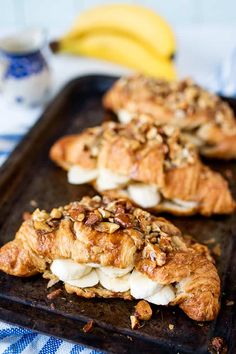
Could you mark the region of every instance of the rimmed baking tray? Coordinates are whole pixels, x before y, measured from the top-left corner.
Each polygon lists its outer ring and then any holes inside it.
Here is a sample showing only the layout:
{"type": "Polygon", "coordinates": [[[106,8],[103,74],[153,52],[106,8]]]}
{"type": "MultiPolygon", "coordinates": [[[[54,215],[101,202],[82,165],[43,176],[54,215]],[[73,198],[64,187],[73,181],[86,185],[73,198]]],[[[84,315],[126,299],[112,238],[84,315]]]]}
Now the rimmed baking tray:
{"type": "MultiPolygon", "coordinates": [[[[223,338],[227,344],[228,352],[235,353],[236,341],[235,318],[236,272],[236,215],[230,216],[206,218],[198,216],[186,218],[168,217],[186,233],[194,235],[200,242],[209,242],[210,246],[221,251],[221,256],[216,260],[222,281],[222,289],[221,310],[216,321],[209,323],[197,323],[191,320],[178,308],[168,308],[153,306],[154,317],[139,330],[131,331],[129,317],[132,313],[135,302],[119,300],[99,299],[86,300],[63,292],[60,296],[52,301],[47,299],[47,281],[38,276],[30,278],[17,278],[0,273],[0,319],[45,333],[113,353],[207,353],[212,338],[218,336],[223,338]],[[82,327],[90,320],[94,320],[94,329],[88,333],[84,333],[82,327]]],[[[52,163],[48,157],[49,148],[55,140],[63,135],[78,132],[87,127],[99,124],[104,118],[104,112],[101,103],[101,97],[114,81],[114,77],[99,75],[90,75],[73,80],[64,88],[48,107],[40,119],[12,154],[0,171],[0,241],[1,245],[13,238],[22,220],[22,214],[26,211],[31,211],[36,207],[48,209],[79,199],[85,194],[94,195],[94,191],[89,185],[75,186],[67,184],[66,173],[52,163]]],[[[235,198],[236,196],[236,162],[205,161],[213,168],[224,174],[228,179],[235,198]]],[[[236,100],[229,101],[236,112],[236,100]]]]}

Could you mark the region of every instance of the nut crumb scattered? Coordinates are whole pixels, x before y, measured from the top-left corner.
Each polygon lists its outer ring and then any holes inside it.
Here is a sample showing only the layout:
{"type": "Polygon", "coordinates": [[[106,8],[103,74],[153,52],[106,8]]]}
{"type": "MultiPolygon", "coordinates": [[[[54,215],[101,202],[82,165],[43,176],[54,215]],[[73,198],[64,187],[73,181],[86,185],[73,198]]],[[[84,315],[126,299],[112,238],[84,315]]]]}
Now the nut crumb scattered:
{"type": "Polygon", "coordinates": [[[63,289],[59,289],[55,290],[51,292],[48,294],[47,293],[47,298],[50,300],[52,300],[56,298],[61,294],[62,290],[63,289]]]}
{"type": "Polygon", "coordinates": [[[55,305],[56,304],[52,303],[51,302],[50,307],[52,310],[55,310],[55,305]]]}
{"type": "Polygon", "coordinates": [[[33,207],[37,207],[38,205],[38,203],[34,200],[30,200],[29,204],[33,207]]]}
{"type": "Polygon", "coordinates": [[[25,222],[26,221],[30,219],[31,217],[31,213],[27,211],[25,211],[24,213],[23,211],[22,218],[25,222]]]}
{"type": "Polygon", "coordinates": [[[225,343],[224,339],[220,337],[216,337],[212,338],[208,349],[211,354],[226,354],[228,352],[227,345],[225,343]]]}
{"type": "Polygon", "coordinates": [[[136,316],[132,315],[130,316],[131,324],[131,328],[134,329],[139,329],[141,326],[139,320],[136,316]]]}
{"type": "Polygon", "coordinates": [[[128,340],[133,341],[133,338],[127,335],[127,339],[130,339],[128,340]]]}
{"type": "Polygon", "coordinates": [[[152,311],[151,307],[147,301],[143,300],[140,300],[135,307],[135,311],[134,316],[135,316],[140,320],[142,320],[147,321],[151,319],[152,315],[152,311]]]}
{"type": "Polygon", "coordinates": [[[211,244],[216,242],[215,238],[211,238],[207,240],[204,240],[203,243],[205,244],[211,244]]]}
{"type": "Polygon", "coordinates": [[[217,244],[216,244],[212,250],[213,254],[215,254],[215,255],[220,257],[221,255],[221,248],[219,243],[217,244]]]}
{"type": "Polygon", "coordinates": [[[168,326],[170,331],[171,329],[171,332],[174,328],[174,325],[172,324],[169,324],[168,326]]]}
{"type": "Polygon", "coordinates": [[[83,330],[84,333],[88,333],[92,331],[94,325],[94,321],[92,320],[91,320],[85,324],[82,330],[83,330]]]}
{"type": "Polygon", "coordinates": [[[230,300],[227,300],[226,302],[226,306],[233,306],[235,302],[230,300]]]}

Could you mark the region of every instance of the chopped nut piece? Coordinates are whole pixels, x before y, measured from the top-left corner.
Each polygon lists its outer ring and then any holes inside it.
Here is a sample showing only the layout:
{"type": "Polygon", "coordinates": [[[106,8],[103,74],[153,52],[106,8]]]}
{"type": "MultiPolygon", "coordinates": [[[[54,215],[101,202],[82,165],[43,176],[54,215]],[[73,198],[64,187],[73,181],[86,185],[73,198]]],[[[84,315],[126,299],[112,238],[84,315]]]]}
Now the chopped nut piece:
{"type": "Polygon", "coordinates": [[[23,220],[25,221],[31,219],[31,213],[26,211],[25,211],[22,216],[23,220]]]}
{"type": "Polygon", "coordinates": [[[92,331],[94,325],[94,321],[92,320],[91,320],[85,324],[83,328],[83,332],[86,333],[88,333],[92,331]]]}
{"type": "Polygon", "coordinates": [[[77,221],[83,221],[85,217],[85,214],[83,213],[81,213],[77,215],[77,221]]]}
{"type": "Polygon", "coordinates": [[[85,221],[85,225],[90,226],[94,225],[95,224],[100,221],[101,221],[102,217],[100,213],[98,212],[99,213],[92,212],[94,213],[90,213],[88,216],[87,220],[85,221]]]}
{"type": "Polygon", "coordinates": [[[147,301],[143,300],[140,300],[135,307],[135,313],[134,315],[139,318],[138,319],[146,321],[150,320],[150,319],[152,315],[152,311],[151,307],[147,301]]]}
{"type": "Polygon", "coordinates": [[[62,213],[59,209],[55,208],[53,208],[50,214],[51,218],[60,219],[62,217],[62,213]]]}
{"type": "Polygon", "coordinates": [[[169,324],[168,326],[171,331],[174,329],[174,325],[173,324],[169,324]]]}
{"type": "Polygon", "coordinates": [[[148,140],[154,139],[157,135],[157,128],[153,126],[154,127],[150,127],[152,128],[147,132],[147,136],[146,134],[148,140]]]}
{"type": "Polygon", "coordinates": [[[52,300],[56,298],[62,293],[62,289],[58,289],[51,292],[52,293],[47,294],[47,298],[50,300],[52,300]]]}
{"type": "Polygon", "coordinates": [[[49,218],[49,214],[44,210],[41,210],[37,209],[33,212],[32,217],[32,219],[35,221],[45,221],[49,218]]]}
{"type": "Polygon", "coordinates": [[[51,227],[44,222],[36,220],[35,222],[34,220],[34,227],[37,231],[38,230],[46,232],[50,232],[51,231],[51,227]]]}
{"type": "Polygon", "coordinates": [[[212,251],[215,255],[220,257],[221,255],[221,249],[220,244],[218,244],[215,246],[214,247],[212,250],[212,251]]]}
{"type": "Polygon", "coordinates": [[[104,209],[100,208],[98,208],[99,213],[101,214],[103,218],[109,218],[111,215],[112,214],[108,211],[104,209]]]}
{"type": "Polygon", "coordinates": [[[35,200],[31,200],[30,203],[31,206],[35,208],[39,205],[38,204],[35,200]]]}
{"type": "Polygon", "coordinates": [[[100,232],[113,233],[121,227],[118,224],[110,222],[100,222],[99,224],[95,226],[95,229],[100,232]]]}
{"type": "Polygon", "coordinates": [[[163,126],[163,129],[164,133],[168,136],[170,136],[175,132],[176,128],[172,126],[166,125],[167,126],[163,126]]]}
{"type": "Polygon", "coordinates": [[[55,310],[55,306],[53,302],[52,304],[51,302],[50,307],[52,310],[55,310]]]}
{"type": "Polygon", "coordinates": [[[118,213],[120,214],[116,214],[114,220],[117,223],[121,226],[125,228],[128,228],[133,226],[133,224],[132,224],[130,216],[128,214],[118,213]]]}
{"type": "Polygon", "coordinates": [[[137,317],[133,315],[130,316],[131,324],[131,328],[133,329],[137,329],[141,327],[140,324],[140,323],[137,317]]]}
{"type": "Polygon", "coordinates": [[[92,200],[96,202],[101,202],[102,199],[101,198],[99,195],[94,195],[96,196],[92,197],[92,200]]]}
{"type": "Polygon", "coordinates": [[[227,345],[225,343],[224,339],[220,337],[216,337],[212,338],[208,349],[211,354],[226,354],[228,352],[227,345]]]}
{"type": "Polygon", "coordinates": [[[85,217],[84,211],[84,207],[82,210],[79,208],[77,209],[73,209],[69,211],[69,214],[71,218],[77,221],[83,221],[85,217]]]}
{"type": "Polygon", "coordinates": [[[205,244],[211,244],[216,242],[215,238],[211,238],[202,242],[205,244]]]}
{"type": "Polygon", "coordinates": [[[226,306],[233,306],[235,302],[233,301],[231,301],[227,300],[226,302],[226,306]]]}

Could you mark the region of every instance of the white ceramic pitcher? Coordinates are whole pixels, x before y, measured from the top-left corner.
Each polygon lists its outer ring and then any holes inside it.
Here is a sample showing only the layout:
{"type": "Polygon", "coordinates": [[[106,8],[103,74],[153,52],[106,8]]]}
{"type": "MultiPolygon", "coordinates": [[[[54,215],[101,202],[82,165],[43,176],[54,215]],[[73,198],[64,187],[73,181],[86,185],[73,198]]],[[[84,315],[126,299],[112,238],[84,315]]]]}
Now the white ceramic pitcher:
{"type": "Polygon", "coordinates": [[[37,106],[45,102],[48,98],[50,85],[50,74],[48,65],[42,51],[45,44],[45,33],[41,30],[32,29],[19,32],[16,34],[5,37],[0,39],[0,88],[4,98],[11,102],[15,102],[21,104],[32,107],[37,106]]]}

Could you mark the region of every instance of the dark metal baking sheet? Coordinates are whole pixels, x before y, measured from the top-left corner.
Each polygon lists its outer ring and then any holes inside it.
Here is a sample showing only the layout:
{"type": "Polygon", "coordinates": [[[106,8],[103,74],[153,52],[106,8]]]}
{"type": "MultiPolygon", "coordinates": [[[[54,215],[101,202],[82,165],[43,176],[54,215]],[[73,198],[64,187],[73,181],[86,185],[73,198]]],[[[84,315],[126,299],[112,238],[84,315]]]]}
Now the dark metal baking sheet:
{"type": "MultiPolygon", "coordinates": [[[[217,263],[223,284],[221,306],[221,310],[217,320],[210,323],[197,323],[191,320],[178,308],[168,308],[153,306],[154,317],[140,329],[135,331],[131,331],[129,317],[133,310],[134,302],[120,300],[98,299],[88,300],[64,293],[52,302],[46,298],[48,292],[46,288],[47,281],[38,276],[26,279],[12,277],[0,273],[0,319],[46,333],[114,353],[206,353],[211,339],[216,336],[224,337],[230,353],[235,353],[236,344],[235,333],[235,306],[227,306],[228,300],[235,301],[236,289],[236,249],[235,245],[236,229],[236,215],[231,216],[206,218],[198,216],[187,218],[167,217],[172,220],[185,232],[193,235],[200,241],[205,241],[213,238],[220,243],[222,254],[217,263]],[[92,333],[83,333],[82,328],[86,322],[92,319],[96,322],[92,333]],[[173,324],[175,329],[169,330],[169,324],[173,324]]],[[[105,118],[101,103],[101,97],[114,81],[114,77],[93,75],[75,79],[69,83],[48,107],[38,122],[24,139],[1,169],[0,178],[0,241],[1,245],[13,238],[15,233],[22,221],[22,212],[34,210],[35,201],[39,208],[49,209],[80,198],[85,194],[94,194],[94,190],[88,186],[74,186],[67,183],[66,174],[49,160],[48,154],[51,144],[62,135],[81,131],[83,128],[99,124],[105,118]]],[[[229,178],[230,186],[236,198],[236,162],[205,161],[213,168],[220,171],[229,178]]],[[[236,111],[236,101],[230,100],[232,106],[236,111]]]]}

